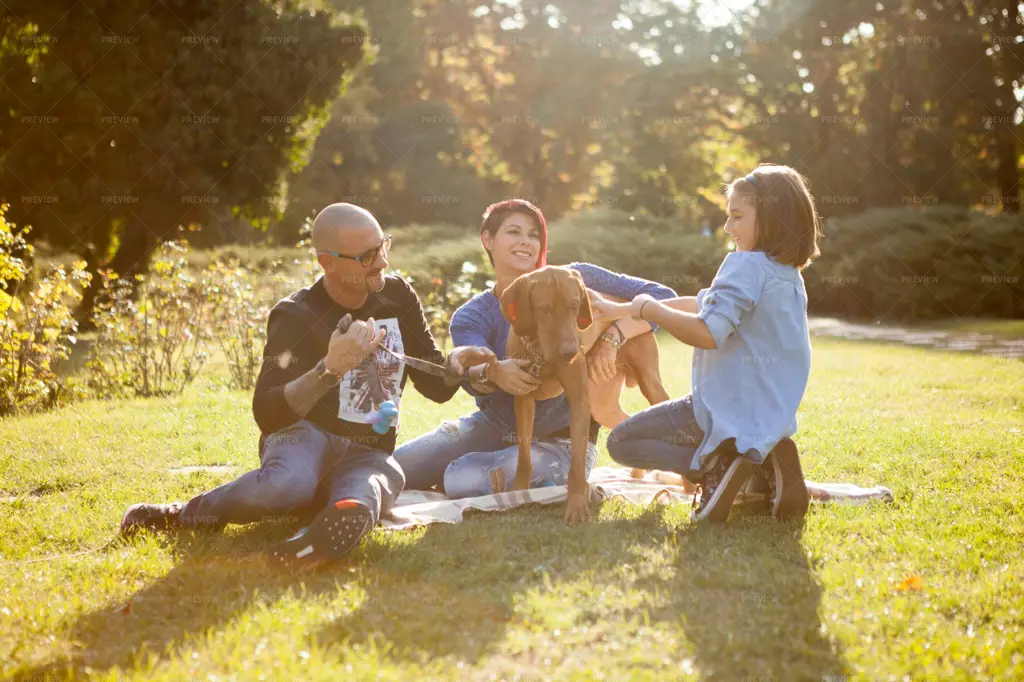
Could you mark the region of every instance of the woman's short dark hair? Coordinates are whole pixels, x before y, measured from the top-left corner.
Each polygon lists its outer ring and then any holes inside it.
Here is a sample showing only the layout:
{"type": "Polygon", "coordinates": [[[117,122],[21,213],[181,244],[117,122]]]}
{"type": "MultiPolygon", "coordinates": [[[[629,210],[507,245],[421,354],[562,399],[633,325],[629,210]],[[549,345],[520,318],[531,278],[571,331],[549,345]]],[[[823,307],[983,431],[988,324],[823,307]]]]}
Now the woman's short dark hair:
{"type": "Polygon", "coordinates": [[[746,201],[754,206],[756,211],[757,250],[763,251],[778,262],[802,269],[819,255],[818,243],[821,233],[821,223],[805,178],[789,166],[762,163],[749,174],[730,183],[727,189],[729,195],[739,193],[746,201]]]}
{"type": "MultiPolygon", "coordinates": [[[[480,227],[480,235],[486,233],[493,238],[503,222],[508,216],[516,213],[523,214],[531,218],[539,230],[541,243],[540,254],[537,265],[538,268],[546,265],[548,231],[545,218],[542,212],[539,208],[528,201],[520,199],[509,199],[489,205],[483,215],[483,220],[480,227]]],[[[492,254],[488,250],[488,256],[492,265],[494,263],[492,254]]]]}

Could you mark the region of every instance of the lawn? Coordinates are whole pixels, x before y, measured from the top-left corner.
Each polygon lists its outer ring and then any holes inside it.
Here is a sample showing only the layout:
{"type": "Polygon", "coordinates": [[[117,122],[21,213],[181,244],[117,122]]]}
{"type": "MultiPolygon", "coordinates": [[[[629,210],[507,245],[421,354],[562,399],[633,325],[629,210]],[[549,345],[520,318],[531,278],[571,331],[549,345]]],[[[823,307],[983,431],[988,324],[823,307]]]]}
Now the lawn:
{"type": "MultiPolygon", "coordinates": [[[[887,345],[814,339],[814,364],[797,438],[809,479],[889,485],[896,503],[855,508],[814,506],[803,525],[736,519],[726,527],[695,527],[685,506],[639,508],[607,502],[590,525],[566,528],[559,508],[530,508],[493,516],[471,516],[464,524],[390,533],[377,530],[344,567],[294,576],[267,567],[257,551],[287,536],[292,528],[272,523],[232,528],[223,534],[148,535],[89,554],[0,567],[0,672],[17,680],[80,677],[183,680],[248,679],[652,679],[823,680],[835,675],[858,679],[1022,679],[1024,669],[1024,362],[887,345]]],[[[122,512],[131,502],[184,499],[256,465],[255,436],[247,395],[225,389],[222,376],[205,375],[180,398],[80,404],[60,412],[0,421],[0,562],[16,562],[99,547],[113,535],[122,512]],[[174,466],[236,465],[234,472],[170,474],[174,466]]],[[[403,441],[471,408],[467,395],[438,407],[409,392],[403,415],[403,441]]],[[[689,387],[689,352],[664,338],[662,366],[670,393],[681,396],[689,387]]],[[[627,410],[641,408],[641,397],[630,391],[627,410]]]]}

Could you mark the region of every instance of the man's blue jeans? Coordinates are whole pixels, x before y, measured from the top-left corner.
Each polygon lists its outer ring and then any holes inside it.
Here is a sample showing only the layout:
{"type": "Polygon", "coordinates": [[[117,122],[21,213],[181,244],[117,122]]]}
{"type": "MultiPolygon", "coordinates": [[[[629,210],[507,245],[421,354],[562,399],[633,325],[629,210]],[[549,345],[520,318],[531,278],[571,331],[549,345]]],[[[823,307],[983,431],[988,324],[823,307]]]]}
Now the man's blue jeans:
{"type": "Polygon", "coordinates": [[[221,526],[227,523],[242,524],[268,520],[304,522],[328,503],[345,498],[358,500],[370,509],[374,524],[390,510],[404,486],[405,480],[401,469],[388,454],[326,431],[308,421],[303,420],[267,436],[262,447],[260,468],[249,472],[229,483],[197,496],[188,502],[182,514],[183,522],[189,525],[221,526]]]}

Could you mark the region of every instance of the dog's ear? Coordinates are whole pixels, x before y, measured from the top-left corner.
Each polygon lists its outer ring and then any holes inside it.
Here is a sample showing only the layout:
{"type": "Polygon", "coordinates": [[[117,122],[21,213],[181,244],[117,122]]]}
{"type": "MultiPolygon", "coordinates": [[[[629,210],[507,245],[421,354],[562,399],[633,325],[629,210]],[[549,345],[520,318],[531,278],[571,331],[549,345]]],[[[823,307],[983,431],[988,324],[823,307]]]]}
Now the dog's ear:
{"type": "Polygon", "coordinates": [[[593,323],[593,314],[589,296],[581,275],[576,270],[570,270],[570,273],[573,277],[579,289],[580,299],[579,307],[577,313],[577,326],[581,331],[589,328],[593,323]]]}
{"type": "Polygon", "coordinates": [[[530,295],[532,283],[525,275],[517,278],[503,293],[500,300],[502,314],[510,322],[515,333],[521,337],[535,335],[536,328],[530,295]]]}

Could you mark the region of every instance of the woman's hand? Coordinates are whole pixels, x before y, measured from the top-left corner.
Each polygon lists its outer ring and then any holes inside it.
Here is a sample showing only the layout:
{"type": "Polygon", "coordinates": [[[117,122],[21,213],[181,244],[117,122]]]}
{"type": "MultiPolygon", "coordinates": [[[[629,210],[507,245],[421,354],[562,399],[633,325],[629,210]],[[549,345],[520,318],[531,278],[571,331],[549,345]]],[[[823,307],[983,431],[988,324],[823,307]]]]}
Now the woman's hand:
{"type": "Polygon", "coordinates": [[[530,360],[510,358],[497,362],[491,380],[502,390],[513,395],[524,395],[531,392],[541,385],[541,381],[522,369],[532,364],[530,360]]]}
{"type": "Polygon", "coordinates": [[[587,356],[587,367],[590,380],[596,383],[611,381],[617,373],[616,361],[617,355],[617,350],[610,342],[600,339],[595,342],[587,356]]]}
{"type": "Polygon", "coordinates": [[[631,303],[619,303],[611,301],[602,297],[603,298],[592,298],[591,302],[592,312],[595,319],[599,319],[615,321],[629,316],[631,303]]]}
{"type": "MultiPolygon", "coordinates": [[[[645,319],[642,314],[645,304],[653,304],[657,305],[658,301],[648,294],[641,294],[636,296],[629,305],[630,309],[630,314],[633,318],[640,319],[645,319]]],[[[647,311],[650,312],[650,306],[647,311]]]]}

